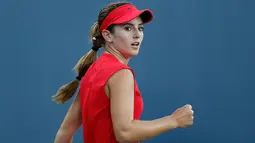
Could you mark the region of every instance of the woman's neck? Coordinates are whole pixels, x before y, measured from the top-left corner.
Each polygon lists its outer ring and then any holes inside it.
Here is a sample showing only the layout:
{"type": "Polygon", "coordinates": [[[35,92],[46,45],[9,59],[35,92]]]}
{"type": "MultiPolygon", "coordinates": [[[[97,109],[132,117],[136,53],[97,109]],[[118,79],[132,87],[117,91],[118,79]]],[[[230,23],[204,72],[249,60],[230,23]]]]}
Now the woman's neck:
{"type": "Polygon", "coordinates": [[[112,55],[117,58],[120,62],[126,65],[128,65],[130,59],[128,58],[129,59],[126,58],[118,51],[116,49],[106,45],[105,47],[105,51],[104,52],[112,55]]]}

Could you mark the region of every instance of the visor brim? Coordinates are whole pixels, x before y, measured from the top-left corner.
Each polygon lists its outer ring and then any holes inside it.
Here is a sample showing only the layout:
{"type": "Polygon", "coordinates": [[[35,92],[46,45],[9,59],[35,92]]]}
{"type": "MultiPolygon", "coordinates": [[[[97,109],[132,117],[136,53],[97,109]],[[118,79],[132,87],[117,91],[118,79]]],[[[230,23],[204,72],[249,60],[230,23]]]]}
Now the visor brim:
{"type": "Polygon", "coordinates": [[[145,9],[143,10],[138,11],[130,13],[129,13],[120,17],[114,22],[111,24],[121,24],[126,23],[140,16],[144,24],[149,23],[151,20],[152,22],[153,16],[153,12],[152,14],[151,10],[145,9]]]}

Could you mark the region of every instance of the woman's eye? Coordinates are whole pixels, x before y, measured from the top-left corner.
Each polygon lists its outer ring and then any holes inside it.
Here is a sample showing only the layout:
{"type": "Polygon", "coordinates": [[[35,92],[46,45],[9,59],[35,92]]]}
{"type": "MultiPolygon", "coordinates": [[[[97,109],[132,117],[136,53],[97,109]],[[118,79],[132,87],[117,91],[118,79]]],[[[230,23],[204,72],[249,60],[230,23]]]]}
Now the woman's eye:
{"type": "MultiPolygon", "coordinates": [[[[131,31],[133,29],[130,27],[125,27],[124,29],[128,31],[131,31]]],[[[139,27],[138,30],[140,31],[144,31],[144,27],[139,27]]]]}
{"type": "Polygon", "coordinates": [[[144,31],[144,27],[140,27],[139,30],[140,31],[144,31]]]}
{"type": "Polygon", "coordinates": [[[129,27],[125,27],[125,30],[130,31],[132,29],[129,27]]]}

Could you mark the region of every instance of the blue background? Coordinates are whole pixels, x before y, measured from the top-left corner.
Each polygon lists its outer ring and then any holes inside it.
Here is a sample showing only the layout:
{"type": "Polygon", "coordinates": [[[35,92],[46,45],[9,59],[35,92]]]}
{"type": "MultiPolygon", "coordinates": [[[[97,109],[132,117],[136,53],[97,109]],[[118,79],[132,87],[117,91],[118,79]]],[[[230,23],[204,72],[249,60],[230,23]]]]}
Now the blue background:
{"type": "MultiPolygon", "coordinates": [[[[136,71],[137,81],[145,101],[145,109],[141,119],[150,120],[170,114],[176,109],[188,103],[192,105],[195,112],[195,121],[193,126],[186,129],[177,129],[144,142],[147,143],[216,143],[254,143],[255,113],[254,107],[255,93],[255,63],[255,46],[254,42],[255,36],[254,1],[250,0],[164,0],[157,1],[138,0],[131,1],[139,8],[150,8],[154,13],[155,17],[153,22],[145,26],[145,38],[139,56],[133,59],[129,65],[136,71]]],[[[1,67],[0,82],[1,93],[0,108],[1,113],[0,124],[0,142],[9,143],[52,143],[56,133],[72,101],[62,105],[58,105],[51,101],[51,96],[55,94],[60,85],[67,83],[75,78],[72,68],[83,54],[87,52],[91,46],[88,40],[88,35],[91,25],[95,22],[99,10],[110,1],[60,0],[8,0],[0,2],[0,14],[1,18],[0,25],[0,63],[1,67]]],[[[81,129],[74,137],[74,143],[82,143],[81,129]]]]}

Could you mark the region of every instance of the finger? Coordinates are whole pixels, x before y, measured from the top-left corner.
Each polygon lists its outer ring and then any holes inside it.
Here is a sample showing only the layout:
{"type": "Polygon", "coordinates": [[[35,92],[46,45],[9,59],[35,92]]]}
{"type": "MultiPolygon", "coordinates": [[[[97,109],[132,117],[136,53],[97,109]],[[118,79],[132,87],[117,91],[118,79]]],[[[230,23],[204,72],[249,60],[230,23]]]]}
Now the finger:
{"type": "Polygon", "coordinates": [[[192,121],[194,118],[194,116],[188,116],[187,119],[188,121],[192,121]]]}
{"type": "Polygon", "coordinates": [[[191,114],[194,115],[194,111],[192,110],[191,109],[191,114]]]}
{"type": "Polygon", "coordinates": [[[193,119],[190,123],[190,125],[193,125],[194,121],[193,123],[193,119]]]}
{"type": "Polygon", "coordinates": [[[193,114],[193,110],[191,110],[187,108],[186,107],[185,113],[186,111],[187,116],[192,116],[193,114]]]}
{"type": "Polygon", "coordinates": [[[194,120],[194,116],[187,116],[186,119],[188,121],[193,121],[194,120]]]}
{"type": "Polygon", "coordinates": [[[186,107],[185,108],[193,109],[191,108],[193,107],[189,104],[188,104],[184,106],[186,107]]]}
{"type": "Polygon", "coordinates": [[[191,119],[187,121],[189,122],[187,123],[193,124],[194,120],[195,119],[191,119]]]}

